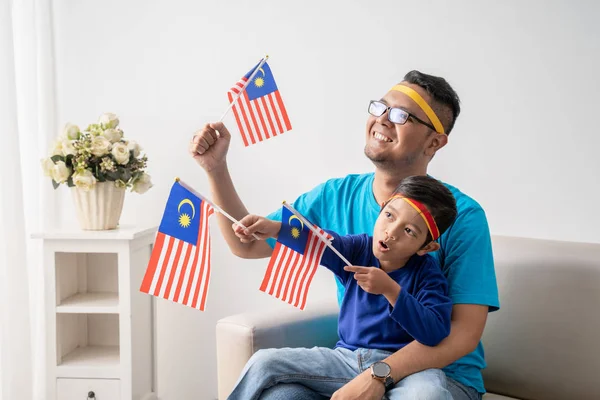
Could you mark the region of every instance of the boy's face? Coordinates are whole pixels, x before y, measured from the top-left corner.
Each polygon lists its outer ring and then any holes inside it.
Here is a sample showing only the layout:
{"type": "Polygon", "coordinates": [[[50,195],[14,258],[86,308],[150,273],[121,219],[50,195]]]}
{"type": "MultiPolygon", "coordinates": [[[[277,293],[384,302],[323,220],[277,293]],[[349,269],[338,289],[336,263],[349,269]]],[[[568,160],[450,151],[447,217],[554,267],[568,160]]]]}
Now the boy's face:
{"type": "MultiPolygon", "coordinates": [[[[415,209],[405,201],[401,199],[393,199],[384,208],[379,215],[376,221],[373,234],[373,254],[382,262],[404,262],[411,256],[419,251],[424,245],[428,235],[428,228],[423,219],[415,209]]],[[[427,252],[423,250],[423,254],[427,252]]]]}

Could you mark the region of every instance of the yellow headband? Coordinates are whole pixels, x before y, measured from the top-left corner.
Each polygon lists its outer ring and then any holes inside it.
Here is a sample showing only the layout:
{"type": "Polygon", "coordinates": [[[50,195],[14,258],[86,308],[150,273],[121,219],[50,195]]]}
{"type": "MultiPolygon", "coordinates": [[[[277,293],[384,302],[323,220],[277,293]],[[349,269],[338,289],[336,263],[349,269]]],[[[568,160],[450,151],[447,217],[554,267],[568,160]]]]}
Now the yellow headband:
{"type": "Polygon", "coordinates": [[[433,110],[428,104],[422,97],[421,95],[411,88],[407,86],[401,84],[393,86],[391,90],[399,91],[409,96],[425,113],[432,123],[435,128],[436,132],[440,134],[445,134],[444,128],[439,119],[433,110]]]}

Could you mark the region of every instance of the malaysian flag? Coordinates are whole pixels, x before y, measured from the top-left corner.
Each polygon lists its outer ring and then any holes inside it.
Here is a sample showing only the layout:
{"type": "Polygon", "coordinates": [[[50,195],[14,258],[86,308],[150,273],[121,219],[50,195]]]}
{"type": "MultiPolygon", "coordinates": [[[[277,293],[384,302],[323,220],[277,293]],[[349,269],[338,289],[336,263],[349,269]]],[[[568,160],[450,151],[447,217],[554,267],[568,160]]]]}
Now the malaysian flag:
{"type": "MultiPolygon", "coordinates": [[[[235,118],[245,146],[257,143],[283,133],[292,129],[284,104],[269,66],[266,61],[254,75],[233,107],[235,118]]],[[[233,102],[237,94],[241,92],[245,84],[260,64],[259,63],[233,86],[228,93],[229,103],[233,102]]]]}
{"type": "Polygon", "coordinates": [[[172,187],[155,241],[152,253],[140,291],[204,311],[210,278],[210,260],[211,252],[209,228],[209,218],[214,212],[213,207],[192,193],[177,181],[172,187]]]}
{"type": "MultiPolygon", "coordinates": [[[[278,238],[263,280],[260,290],[303,310],[306,303],[308,291],[325,249],[326,244],[300,219],[284,206],[282,210],[282,223],[278,238]]],[[[322,230],[317,228],[322,235],[331,240],[331,236],[322,230]]]]}

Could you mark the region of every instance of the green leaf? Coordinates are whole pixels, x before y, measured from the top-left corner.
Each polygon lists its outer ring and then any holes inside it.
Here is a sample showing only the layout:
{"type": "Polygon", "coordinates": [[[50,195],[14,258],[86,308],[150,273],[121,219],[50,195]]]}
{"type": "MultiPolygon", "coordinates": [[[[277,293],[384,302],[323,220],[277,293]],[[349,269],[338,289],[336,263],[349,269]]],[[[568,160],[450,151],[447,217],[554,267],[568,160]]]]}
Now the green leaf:
{"type": "Polygon", "coordinates": [[[124,182],[128,182],[132,175],[131,173],[132,172],[127,169],[120,169],[120,179],[124,182]]]}
{"type": "Polygon", "coordinates": [[[59,161],[65,161],[65,158],[63,156],[59,155],[55,155],[51,157],[51,160],[55,163],[59,161]]]}
{"type": "Polygon", "coordinates": [[[61,185],[58,183],[52,179],[52,184],[54,189],[56,189],[61,185]]]}
{"type": "Polygon", "coordinates": [[[75,186],[73,182],[72,176],[68,178],[67,183],[68,187],[73,187],[75,186]]]}

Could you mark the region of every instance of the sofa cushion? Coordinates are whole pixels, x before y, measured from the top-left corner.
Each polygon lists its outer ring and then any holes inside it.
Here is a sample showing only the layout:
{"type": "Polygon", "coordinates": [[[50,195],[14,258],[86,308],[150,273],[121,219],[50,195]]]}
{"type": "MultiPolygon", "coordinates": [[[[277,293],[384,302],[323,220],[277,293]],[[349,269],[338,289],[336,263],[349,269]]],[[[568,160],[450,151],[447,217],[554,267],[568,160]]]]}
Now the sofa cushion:
{"type": "Polygon", "coordinates": [[[487,393],[483,396],[483,400],[520,400],[515,398],[512,397],[508,397],[501,395],[491,393],[487,393]]]}
{"type": "Polygon", "coordinates": [[[600,386],[596,383],[600,366],[600,244],[575,243],[495,236],[493,242],[495,265],[500,295],[500,310],[489,314],[483,338],[485,356],[488,366],[483,372],[486,389],[492,392],[532,400],[585,399],[600,399],[600,386]]]}

